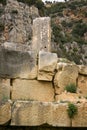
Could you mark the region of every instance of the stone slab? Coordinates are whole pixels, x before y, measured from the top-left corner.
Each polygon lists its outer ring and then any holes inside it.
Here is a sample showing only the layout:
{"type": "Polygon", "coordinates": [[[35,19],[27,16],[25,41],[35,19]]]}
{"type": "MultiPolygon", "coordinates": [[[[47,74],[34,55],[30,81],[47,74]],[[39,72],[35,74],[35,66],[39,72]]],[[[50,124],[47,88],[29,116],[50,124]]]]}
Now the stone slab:
{"type": "Polygon", "coordinates": [[[87,102],[80,104],[77,105],[78,109],[78,112],[76,116],[75,114],[75,117],[72,121],[72,127],[87,127],[87,102]]]}
{"type": "Polygon", "coordinates": [[[18,78],[33,79],[37,77],[37,72],[36,57],[36,53],[35,53],[31,51],[30,52],[28,46],[25,46],[20,44],[5,42],[7,43],[5,43],[1,46],[0,47],[0,77],[11,78],[18,78]]]}
{"type": "Polygon", "coordinates": [[[15,79],[13,83],[12,94],[12,100],[33,100],[44,101],[48,102],[49,101],[54,101],[54,90],[52,86],[52,83],[50,82],[46,82],[34,80],[22,80],[16,79],[16,81],[15,79]]]}
{"type": "Polygon", "coordinates": [[[4,125],[5,124],[9,121],[10,121],[11,117],[11,106],[9,102],[4,103],[6,104],[0,104],[0,125],[4,125]]]}
{"type": "Polygon", "coordinates": [[[57,63],[57,54],[55,53],[46,52],[40,51],[39,54],[38,69],[38,80],[51,81],[53,80],[53,76],[54,76],[57,63]]]}
{"type": "Polygon", "coordinates": [[[75,84],[76,86],[76,82],[78,77],[78,66],[76,65],[71,64],[68,64],[64,65],[62,69],[59,70],[56,74],[54,78],[54,84],[56,92],[56,94],[60,94],[65,90],[65,86],[71,84],[75,84]]]}
{"type": "Polygon", "coordinates": [[[70,120],[67,113],[67,104],[57,104],[50,102],[42,102],[28,101],[26,102],[18,101],[16,102],[15,102],[13,107],[12,109],[13,113],[12,111],[12,116],[11,125],[22,126],[39,126],[44,124],[48,124],[48,125],[61,127],[68,126],[69,128],[70,124],[70,120]]]}
{"type": "Polygon", "coordinates": [[[41,51],[39,50],[50,51],[51,49],[51,32],[50,21],[50,17],[43,17],[41,18],[36,18],[33,22],[33,39],[32,46],[32,50],[35,50],[37,52],[41,51]]]}

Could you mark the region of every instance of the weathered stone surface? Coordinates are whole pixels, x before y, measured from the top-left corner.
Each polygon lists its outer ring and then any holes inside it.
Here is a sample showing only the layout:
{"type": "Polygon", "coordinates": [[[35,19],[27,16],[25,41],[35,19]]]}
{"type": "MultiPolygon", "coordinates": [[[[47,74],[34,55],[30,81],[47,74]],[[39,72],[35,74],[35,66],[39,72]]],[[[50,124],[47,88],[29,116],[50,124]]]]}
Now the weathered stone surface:
{"type": "Polygon", "coordinates": [[[63,92],[62,94],[58,95],[55,96],[56,101],[58,101],[62,103],[63,102],[75,102],[73,103],[80,102],[85,102],[86,100],[82,95],[75,93],[68,93],[70,92],[66,93],[68,92],[63,92]]]}
{"type": "Polygon", "coordinates": [[[76,84],[76,81],[78,77],[78,67],[76,65],[70,64],[72,65],[68,64],[66,65],[64,65],[61,71],[60,69],[56,74],[54,80],[55,89],[57,94],[59,94],[63,91],[64,91],[65,86],[69,84],[73,84],[71,83],[76,84]]]}
{"type": "Polygon", "coordinates": [[[15,102],[15,103],[12,110],[13,111],[12,116],[12,118],[11,125],[24,126],[36,126],[41,125],[46,123],[53,126],[70,126],[70,120],[67,113],[67,104],[57,104],[49,102],[34,102],[36,101],[30,102],[32,101],[26,102],[22,102],[18,101],[20,102],[15,102]]]}
{"type": "Polygon", "coordinates": [[[78,80],[78,87],[80,92],[83,96],[87,96],[87,76],[79,75],[78,80]]]}
{"type": "Polygon", "coordinates": [[[15,80],[13,83],[12,96],[12,100],[18,100],[16,99],[25,100],[31,100],[46,101],[54,101],[54,90],[52,86],[52,83],[50,82],[45,82],[34,80],[15,80]]]}
{"type": "Polygon", "coordinates": [[[0,104],[0,125],[2,125],[8,122],[11,118],[11,107],[9,102],[4,103],[6,104],[0,104]]]}
{"type": "Polygon", "coordinates": [[[83,75],[87,75],[87,66],[81,65],[79,65],[79,73],[83,75]]]}
{"type": "Polygon", "coordinates": [[[38,80],[52,81],[55,69],[56,69],[57,61],[57,55],[54,53],[40,51],[39,54],[39,61],[38,65],[39,63],[38,68],[38,80]]]}
{"type": "Polygon", "coordinates": [[[15,43],[16,44],[7,42],[5,43],[1,46],[0,47],[0,77],[15,78],[21,78],[32,79],[36,78],[37,74],[36,58],[36,53],[35,53],[31,51],[30,52],[28,46],[19,45],[15,43]]]}
{"type": "Polygon", "coordinates": [[[2,15],[2,17],[0,17],[1,20],[4,26],[5,26],[2,36],[0,36],[0,40],[2,37],[2,41],[7,41],[16,43],[29,44],[30,46],[31,40],[30,40],[32,37],[32,20],[36,18],[37,17],[39,17],[39,13],[37,8],[33,6],[29,7],[27,4],[20,2],[19,2],[16,0],[7,0],[6,3],[7,3],[5,7],[4,6],[4,11],[2,15]]]}
{"type": "Polygon", "coordinates": [[[11,88],[10,85],[10,80],[8,79],[0,79],[0,102],[4,102],[8,100],[9,98],[10,100],[10,92],[11,88]]]}
{"type": "Polygon", "coordinates": [[[72,126],[75,127],[87,127],[87,102],[84,103],[76,105],[78,106],[78,112],[76,116],[75,114],[75,117],[72,121],[72,126]]]}
{"type": "Polygon", "coordinates": [[[38,52],[41,50],[48,51],[52,50],[50,49],[51,45],[50,43],[51,41],[51,31],[50,22],[50,18],[48,17],[44,17],[40,18],[36,18],[33,22],[33,36],[32,49],[38,52]]]}

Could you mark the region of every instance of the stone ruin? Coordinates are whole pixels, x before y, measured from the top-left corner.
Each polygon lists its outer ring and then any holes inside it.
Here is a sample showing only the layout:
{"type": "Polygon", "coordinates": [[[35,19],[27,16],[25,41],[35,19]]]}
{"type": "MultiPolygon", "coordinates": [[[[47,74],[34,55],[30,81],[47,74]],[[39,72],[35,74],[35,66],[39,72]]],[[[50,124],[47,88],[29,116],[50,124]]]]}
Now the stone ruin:
{"type": "Polygon", "coordinates": [[[51,53],[51,44],[50,46],[51,37],[50,18],[46,17],[42,18],[38,18],[34,20],[33,25],[33,36],[32,51],[27,45],[15,44],[17,43],[6,42],[0,46],[0,125],[8,124],[9,120],[10,121],[9,125],[14,126],[39,126],[45,124],[46,124],[57,127],[87,127],[87,98],[86,100],[87,94],[87,66],[81,65],[77,65],[74,63],[62,58],[58,58],[56,53],[51,53]],[[78,112],[73,119],[70,119],[67,112],[68,106],[68,102],[72,102],[73,103],[77,106],[78,110],[78,112]],[[72,93],[65,91],[65,86],[74,83],[77,87],[77,91],[76,93],[72,93]]]}

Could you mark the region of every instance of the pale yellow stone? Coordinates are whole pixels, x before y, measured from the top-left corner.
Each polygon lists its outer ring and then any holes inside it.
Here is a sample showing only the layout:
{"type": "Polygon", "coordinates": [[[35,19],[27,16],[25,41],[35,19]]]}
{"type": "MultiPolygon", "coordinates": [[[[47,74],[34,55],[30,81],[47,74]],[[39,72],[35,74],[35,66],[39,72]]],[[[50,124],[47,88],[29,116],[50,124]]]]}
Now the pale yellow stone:
{"type": "Polygon", "coordinates": [[[87,96],[87,76],[79,75],[78,80],[78,86],[79,90],[82,95],[87,96]]]}
{"type": "Polygon", "coordinates": [[[4,103],[6,104],[0,104],[0,125],[2,125],[8,122],[11,118],[11,106],[9,102],[4,103]]]}
{"type": "Polygon", "coordinates": [[[75,84],[76,86],[76,81],[78,77],[78,67],[76,65],[70,64],[71,65],[67,64],[68,65],[64,65],[61,71],[60,69],[56,74],[54,79],[54,83],[55,89],[57,94],[59,94],[63,91],[64,91],[65,86],[71,84],[75,84]]]}
{"type": "Polygon", "coordinates": [[[50,102],[40,102],[32,101],[22,102],[18,101],[20,102],[16,102],[13,107],[12,111],[12,116],[11,125],[22,126],[37,126],[45,124],[45,123],[52,126],[59,126],[57,127],[62,126],[60,127],[66,126],[70,126],[70,120],[67,113],[67,104],[57,104],[50,102]]]}
{"type": "Polygon", "coordinates": [[[87,102],[80,104],[77,105],[78,109],[77,116],[76,114],[73,120],[72,118],[72,127],[87,127],[87,102]]]}
{"type": "Polygon", "coordinates": [[[47,81],[52,81],[53,80],[53,76],[54,76],[57,63],[57,54],[55,53],[53,53],[41,51],[39,53],[38,68],[38,80],[47,81]]]}
{"type": "Polygon", "coordinates": [[[46,82],[34,80],[22,80],[16,79],[16,81],[15,79],[13,83],[12,94],[12,100],[19,100],[17,99],[24,100],[31,100],[46,101],[53,101],[54,99],[54,90],[52,86],[52,83],[50,82],[46,82]]]}

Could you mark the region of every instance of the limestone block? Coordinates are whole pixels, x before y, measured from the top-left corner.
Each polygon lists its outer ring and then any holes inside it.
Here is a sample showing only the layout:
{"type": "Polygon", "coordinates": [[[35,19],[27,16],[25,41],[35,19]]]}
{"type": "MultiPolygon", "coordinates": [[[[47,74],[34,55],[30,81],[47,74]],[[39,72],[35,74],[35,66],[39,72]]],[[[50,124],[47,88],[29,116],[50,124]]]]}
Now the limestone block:
{"type": "Polygon", "coordinates": [[[70,126],[70,120],[67,113],[67,104],[57,104],[50,102],[42,102],[30,101],[22,102],[24,101],[20,102],[22,101],[16,101],[12,109],[13,113],[12,111],[12,116],[11,125],[22,126],[37,126],[45,124],[45,123],[52,126],[70,126]]]}
{"type": "Polygon", "coordinates": [[[76,81],[78,77],[78,66],[71,64],[66,64],[68,65],[64,65],[61,71],[60,69],[56,74],[54,78],[54,82],[56,93],[59,94],[63,91],[64,91],[65,86],[74,83],[72,84],[76,84],[76,81]]]}
{"type": "Polygon", "coordinates": [[[74,119],[72,121],[72,127],[87,127],[87,102],[84,103],[76,105],[78,106],[78,111],[77,115],[75,115],[74,119]]]}
{"type": "Polygon", "coordinates": [[[79,75],[78,80],[78,87],[80,92],[83,96],[87,96],[87,76],[79,75]]]}
{"type": "Polygon", "coordinates": [[[79,102],[83,103],[81,102],[86,102],[86,98],[81,95],[82,94],[70,93],[69,92],[67,93],[63,92],[62,94],[58,95],[55,96],[55,100],[61,103],[66,102],[71,102],[75,103],[79,102]]]}
{"type": "Polygon", "coordinates": [[[79,65],[79,73],[83,75],[87,75],[87,66],[83,65],[79,65]]]}
{"type": "Polygon", "coordinates": [[[33,22],[33,36],[32,49],[36,51],[37,52],[41,51],[39,50],[50,51],[51,49],[51,31],[50,22],[50,18],[48,17],[43,17],[41,18],[36,18],[33,22]]]}
{"type": "Polygon", "coordinates": [[[52,81],[55,69],[56,69],[57,61],[57,54],[53,53],[40,51],[39,54],[39,60],[38,65],[39,63],[38,68],[38,80],[51,81],[52,81]]]}
{"type": "Polygon", "coordinates": [[[0,79],[0,102],[6,102],[9,98],[10,100],[10,93],[11,89],[10,84],[10,79],[0,79]]]}
{"type": "Polygon", "coordinates": [[[17,99],[24,100],[31,100],[46,101],[53,101],[54,99],[54,90],[52,86],[52,83],[50,82],[45,82],[34,80],[17,80],[19,79],[15,80],[13,83],[12,94],[12,100],[19,100],[17,99]]]}
{"type": "Polygon", "coordinates": [[[8,122],[11,118],[11,107],[9,102],[4,103],[6,104],[0,104],[0,125],[2,125],[8,122]]]}
{"type": "Polygon", "coordinates": [[[21,45],[14,43],[16,44],[12,43],[6,43],[8,42],[4,43],[1,47],[0,45],[0,77],[15,78],[19,78],[32,79],[36,78],[37,74],[36,58],[36,53],[35,53],[31,51],[30,52],[28,46],[26,46],[19,44],[21,45]]]}

